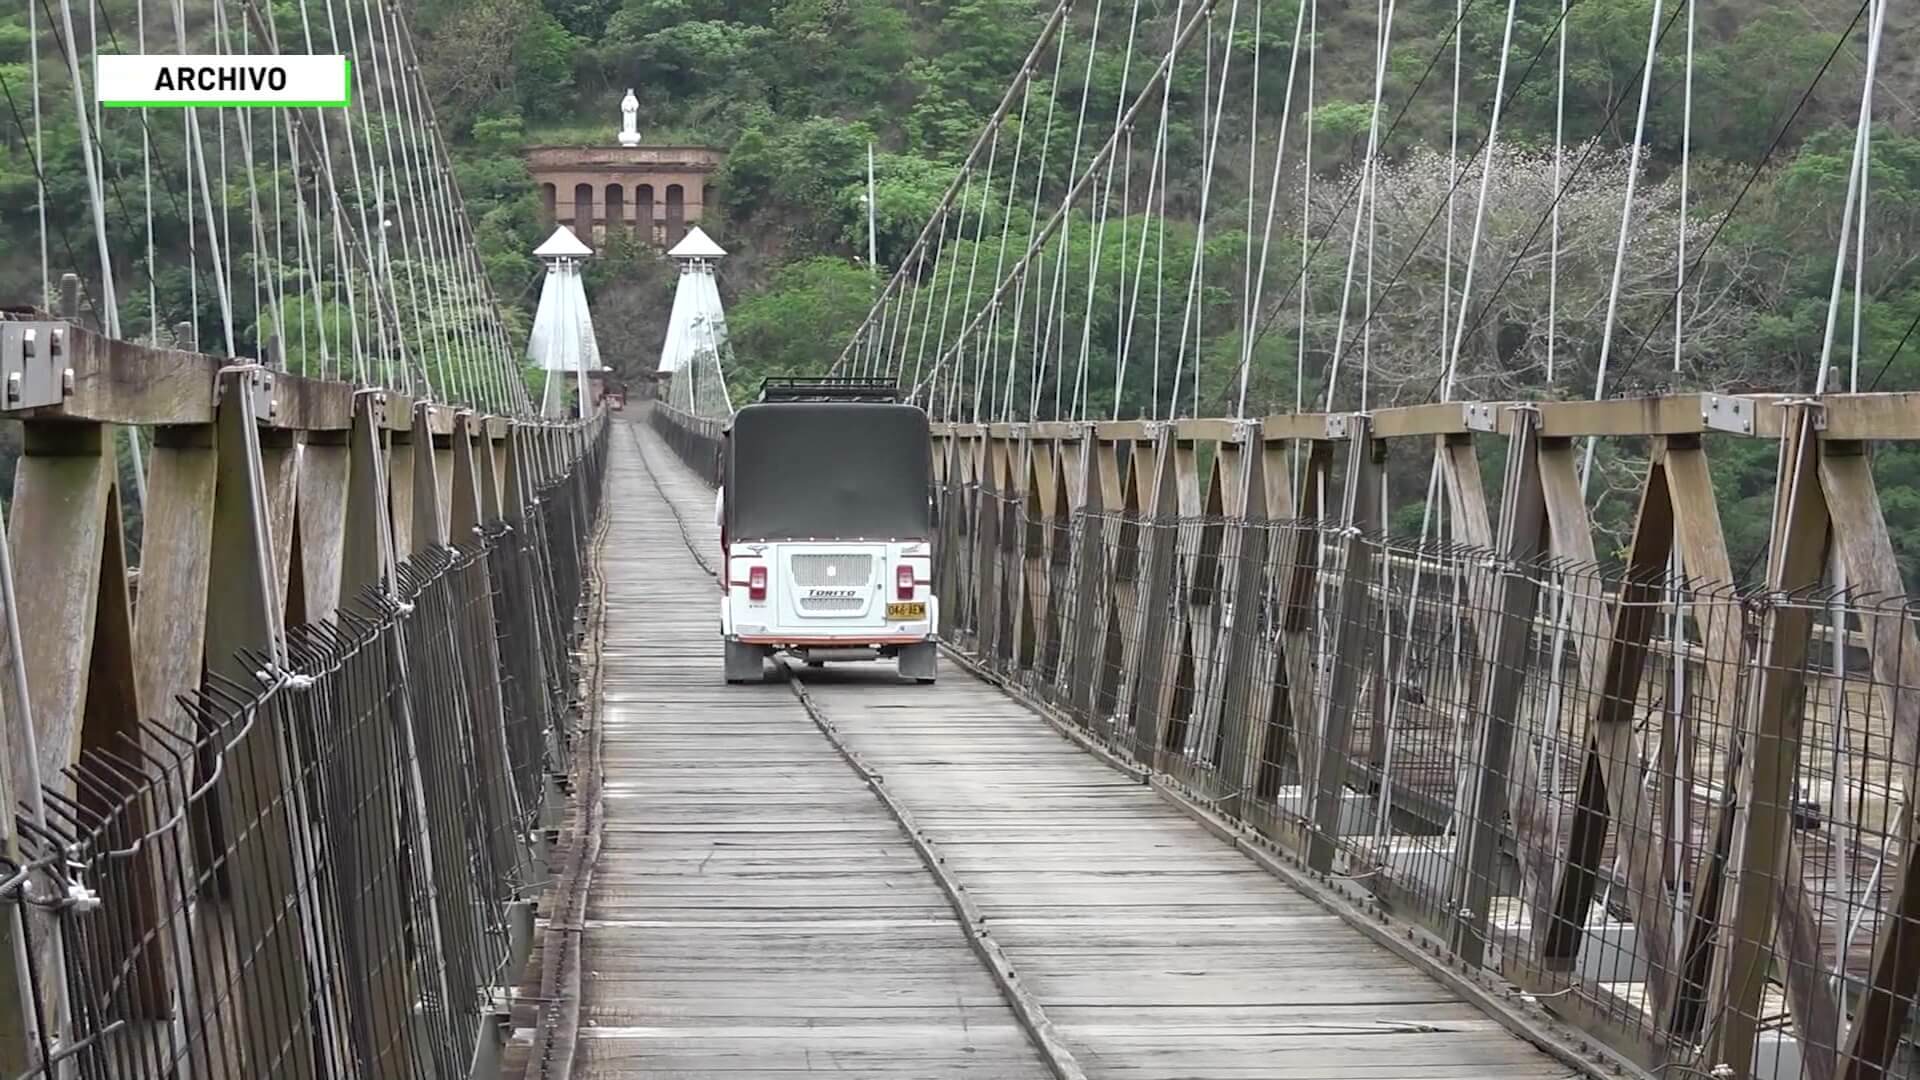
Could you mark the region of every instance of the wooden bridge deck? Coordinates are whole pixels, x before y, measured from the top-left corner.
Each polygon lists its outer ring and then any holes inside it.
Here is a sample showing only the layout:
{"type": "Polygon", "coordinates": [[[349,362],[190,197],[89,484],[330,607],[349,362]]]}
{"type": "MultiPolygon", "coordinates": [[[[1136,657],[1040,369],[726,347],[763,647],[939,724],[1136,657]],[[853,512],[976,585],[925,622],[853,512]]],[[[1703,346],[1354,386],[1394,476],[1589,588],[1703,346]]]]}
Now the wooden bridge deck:
{"type": "Polygon", "coordinates": [[[792,686],[727,687],[721,680],[715,586],[682,540],[713,558],[712,496],[642,424],[624,424],[613,434],[604,634],[603,825],[583,930],[577,1078],[775,1078],[822,1072],[872,1077],[1020,1080],[1056,1074],[1011,1001],[1041,1015],[1085,1076],[1138,1079],[1560,1077],[1574,1074],[1218,840],[1147,788],[1101,765],[995,689],[946,664],[936,686],[901,684],[889,665],[858,665],[805,675],[813,708],[883,783],[984,921],[1020,992],[1003,993],[896,816],[835,747],[792,686]]]}

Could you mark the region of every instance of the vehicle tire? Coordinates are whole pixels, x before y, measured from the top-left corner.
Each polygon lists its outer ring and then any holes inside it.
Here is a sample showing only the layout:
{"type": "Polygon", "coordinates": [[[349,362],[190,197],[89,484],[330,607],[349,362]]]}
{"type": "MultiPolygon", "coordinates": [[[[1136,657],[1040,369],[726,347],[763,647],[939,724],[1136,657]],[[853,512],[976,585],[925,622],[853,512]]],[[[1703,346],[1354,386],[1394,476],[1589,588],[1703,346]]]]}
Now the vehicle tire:
{"type": "Polygon", "coordinates": [[[728,684],[733,685],[764,681],[765,672],[764,663],[767,651],[764,647],[728,641],[724,643],[724,661],[725,677],[728,684]]]}
{"type": "Polygon", "coordinates": [[[900,675],[905,678],[910,678],[923,685],[935,683],[938,664],[938,646],[936,642],[929,641],[901,647],[898,653],[898,667],[900,675]]]}

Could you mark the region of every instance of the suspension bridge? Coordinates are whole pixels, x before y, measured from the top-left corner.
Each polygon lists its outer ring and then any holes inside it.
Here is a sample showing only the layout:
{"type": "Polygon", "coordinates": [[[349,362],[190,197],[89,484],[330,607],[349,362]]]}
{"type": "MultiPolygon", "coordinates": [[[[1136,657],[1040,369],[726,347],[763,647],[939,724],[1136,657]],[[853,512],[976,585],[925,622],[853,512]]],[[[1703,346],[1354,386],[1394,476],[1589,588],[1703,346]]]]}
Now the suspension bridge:
{"type": "Polygon", "coordinates": [[[1754,148],[1710,214],[1690,202],[1694,3],[1647,4],[1644,56],[1590,133],[1564,123],[1567,72],[1584,50],[1563,3],[1323,5],[1063,3],[1049,11],[986,124],[829,372],[893,379],[934,418],[936,582],[950,678],[919,687],[885,669],[779,669],[766,686],[724,686],[710,566],[715,445],[737,396],[709,236],[686,240],[660,403],[611,419],[592,393],[593,324],[578,270],[596,237],[556,233],[528,356],[493,295],[402,11],[374,0],[139,5],[31,3],[27,78],[6,83],[17,144],[34,168],[37,282],[0,312],[1,409],[23,432],[0,559],[0,869],[0,1074],[27,1077],[1085,1077],[1886,1077],[1916,1073],[1920,882],[1912,793],[1920,752],[1920,637],[1889,514],[1913,483],[1876,467],[1879,447],[1920,440],[1920,398],[1879,384],[1913,334],[1879,354],[1861,318],[1871,260],[1877,69],[1907,17],[1869,0],[1777,118],[1783,137],[1812,99],[1858,104],[1827,229],[1834,260],[1816,366],[1727,389],[1729,342],[1765,312],[1717,262],[1781,139],[1754,148]],[[99,109],[88,89],[95,54],[185,50],[344,53],[362,82],[350,109],[99,109]],[[1345,165],[1320,162],[1328,20],[1372,38],[1371,99],[1345,165]],[[1643,159],[1656,106],[1681,119],[1679,170],[1655,181],[1643,159]],[[1446,149],[1412,147],[1400,124],[1418,100],[1454,118],[1446,149]],[[1555,114],[1551,145],[1518,147],[1502,130],[1520,104],[1555,114]],[[1762,494],[1729,498],[1715,465],[1770,460],[1762,494]],[[1432,55],[1396,55],[1411,20],[1441,27],[1432,55]],[[47,217],[49,197],[85,193],[77,228],[47,217]],[[1094,69],[1101,36],[1127,40],[1121,70],[1094,69]],[[175,208],[185,236],[156,234],[154,206],[175,208]]]}

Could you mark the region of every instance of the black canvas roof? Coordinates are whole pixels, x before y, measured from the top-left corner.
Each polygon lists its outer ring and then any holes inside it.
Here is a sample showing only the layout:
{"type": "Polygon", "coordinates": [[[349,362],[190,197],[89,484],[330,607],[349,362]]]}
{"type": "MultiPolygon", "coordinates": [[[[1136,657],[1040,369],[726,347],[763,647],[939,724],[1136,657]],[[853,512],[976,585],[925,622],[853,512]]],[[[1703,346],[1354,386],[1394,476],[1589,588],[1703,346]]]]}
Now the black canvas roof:
{"type": "Polygon", "coordinates": [[[725,515],[730,540],[925,540],[931,537],[931,451],[928,418],[922,410],[909,405],[840,401],[793,401],[748,405],[734,414],[724,452],[725,515]]]}

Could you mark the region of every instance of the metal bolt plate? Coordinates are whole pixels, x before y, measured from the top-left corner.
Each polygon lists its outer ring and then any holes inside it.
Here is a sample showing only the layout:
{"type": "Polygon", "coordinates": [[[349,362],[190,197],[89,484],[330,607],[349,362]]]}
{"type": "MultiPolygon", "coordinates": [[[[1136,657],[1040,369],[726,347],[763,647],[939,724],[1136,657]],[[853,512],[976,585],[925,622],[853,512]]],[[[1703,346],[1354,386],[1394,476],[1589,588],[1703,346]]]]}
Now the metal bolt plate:
{"type": "Polygon", "coordinates": [[[1475,402],[1463,404],[1463,422],[1465,427],[1473,431],[1492,433],[1498,431],[1498,417],[1494,406],[1487,403],[1475,402]]]}
{"type": "Polygon", "coordinates": [[[69,328],[65,322],[0,322],[0,378],[4,379],[4,408],[10,410],[59,405],[67,394],[67,347],[69,328]]]}
{"type": "Polygon", "coordinates": [[[251,399],[252,412],[257,422],[265,423],[277,417],[277,400],[274,392],[276,380],[273,371],[263,368],[256,368],[246,372],[244,390],[251,399]]]}
{"type": "Polygon", "coordinates": [[[1753,434],[1756,405],[1754,399],[1735,396],[1705,395],[1702,404],[1702,421],[1709,429],[1744,434],[1753,434]]]}
{"type": "Polygon", "coordinates": [[[1351,415],[1344,413],[1335,413],[1326,415],[1326,438],[1333,440],[1345,439],[1349,436],[1351,425],[1351,415]]]}

